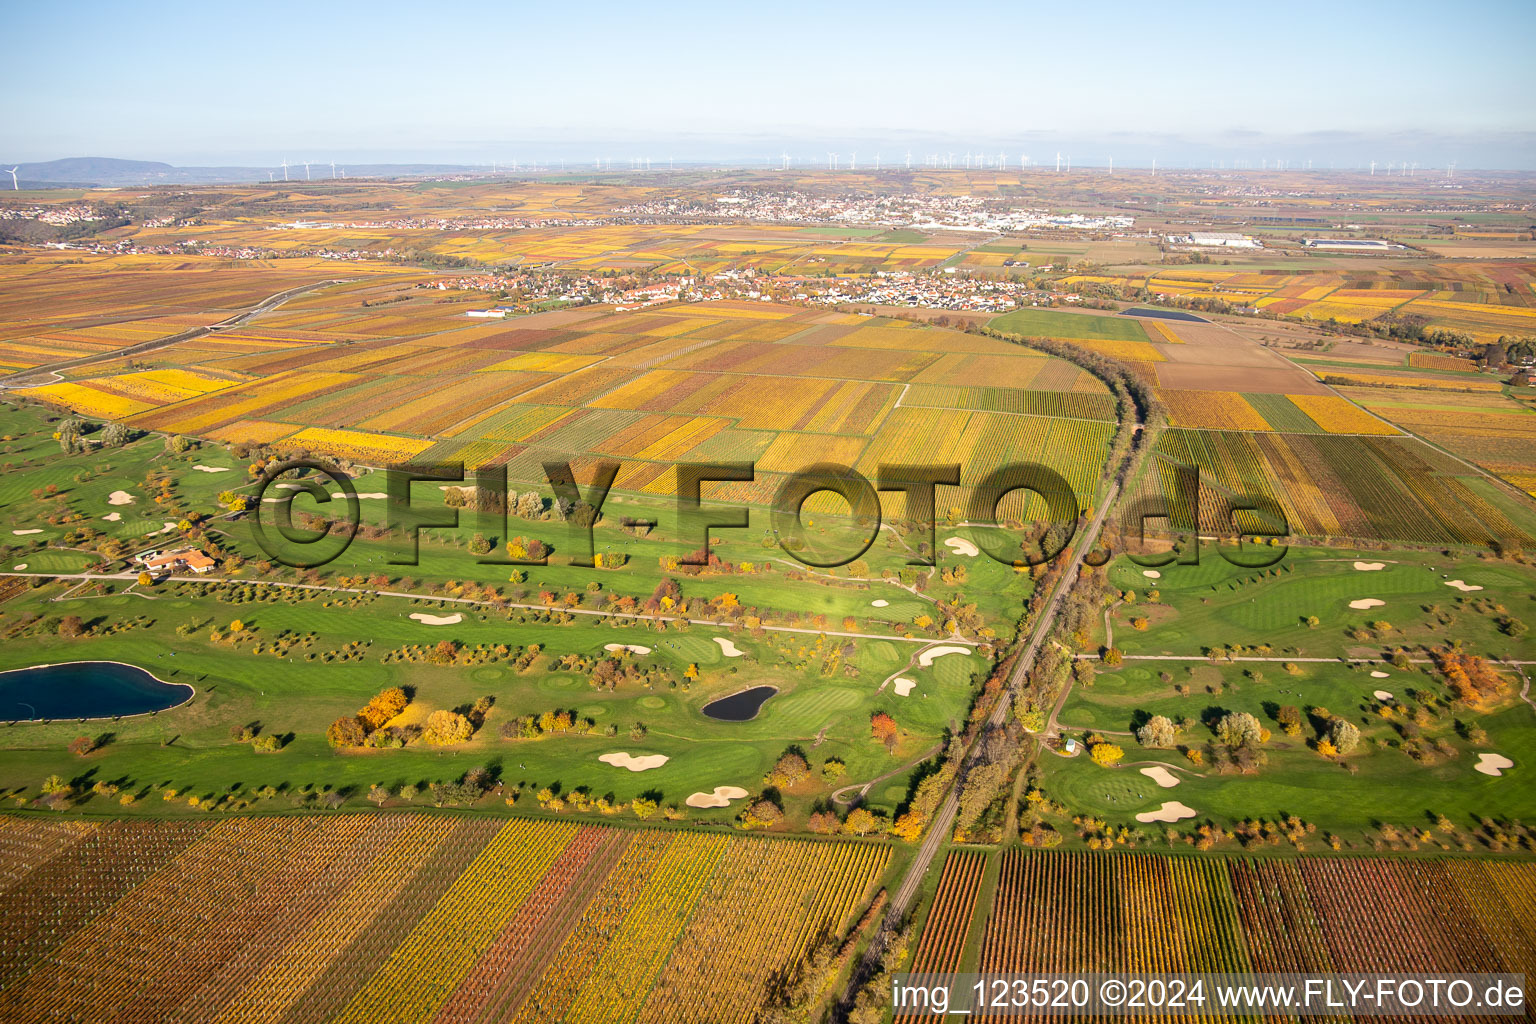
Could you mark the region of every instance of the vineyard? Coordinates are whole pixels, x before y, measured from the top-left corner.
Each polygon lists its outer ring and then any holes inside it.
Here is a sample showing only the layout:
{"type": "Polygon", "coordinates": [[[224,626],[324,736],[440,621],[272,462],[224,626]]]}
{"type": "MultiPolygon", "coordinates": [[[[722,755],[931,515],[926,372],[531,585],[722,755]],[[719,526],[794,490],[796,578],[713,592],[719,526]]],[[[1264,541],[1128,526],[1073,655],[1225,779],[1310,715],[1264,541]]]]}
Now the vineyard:
{"type": "MultiPolygon", "coordinates": [[[[854,466],[872,477],[880,462],[961,462],[971,484],[1004,458],[1044,460],[1070,480],[1084,502],[1095,485],[1115,413],[1113,399],[1097,379],[1073,364],[1003,341],[893,320],[758,303],[710,302],[617,313],[596,307],[533,314],[499,324],[470,326],[441,304],[391,301],[387,316],[358,307],[357,298],[385,292],[386,286],[349,284],[303,296],[233,332],[171,346],[157,353],[161,368],[85,375],[32,388],[23,393],[94,416],[146,429],[326,453],[367,465],[443,459],[505,466],[516,481],[541,482],[545,460],[571,460],[580,468],[599,455],[623,459],[620,489],[670,496],[678,462],[764,459],[757,481],[722,489],[722,497],[767,505],[787,475],[824,460],[854,466]]],[[[1127,320],[1115,330],[1144,339],[1140,326],[1127,320]]],[[[1068,317],[1071,322],[1092,326],[1102,318],[1068,317]]],[[[1149,345],[1109,338],[1102,345],[1149,345]]]]}
{"type": "Polygon", "coordinates": [[[880,845],[762,839],[685,832],[631,831],[556,822],[474,820],[412,814],[356,815],[186,823],[55,824],[10,817],[0,819],[0,855],[7,913],[0,925],[0,993],[8,1020],[235,1021],[749,1021],[769,994],[776,976],[820,940],[838,937],[858,918],[886,869],[890,850],[880,845]]]}
{"type": "Polygon", "coordinates": [[[1231,532],[1220,496],[1268,496],[1283,510],[1291,535],[1477,545],[1530,543],[1524,532],[1463,478],[1473,475],[1468,468],[1414,438],[1308,435],[1205,430],[1168,429],[1155,448],[1160,456],[1142,482],[1145,493],[1175,495],[1177,466],[1199,467],[1202,485],[1200,529],[1231,532]]]}
{"type": "Polygon", "coordinates": [[[1132,853],[1107,855],[1009,851],[1001,854],[999,881],[976,971],[988,972],[1273,972],[1536,973],[1536,869],[1527,864],[1469,861],[1406,861],[1318,858],[1296,860],[1198,859],[1132,853]]]}

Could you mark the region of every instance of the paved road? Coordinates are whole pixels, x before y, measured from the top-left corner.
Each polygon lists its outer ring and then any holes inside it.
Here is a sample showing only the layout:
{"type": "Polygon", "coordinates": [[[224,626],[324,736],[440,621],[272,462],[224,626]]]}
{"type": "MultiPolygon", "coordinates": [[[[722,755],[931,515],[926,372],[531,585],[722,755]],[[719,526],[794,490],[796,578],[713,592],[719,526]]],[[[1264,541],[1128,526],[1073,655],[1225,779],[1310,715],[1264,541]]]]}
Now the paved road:
{"type": "MultiPolygon", "coordinates": [[[[1112,483],[1093,520],[1080,536],[1070,562],[1059,578],[1054,592],[1038,619],[1028,644],[1020,654],[1005,690],[988,721],[994,727],[1006,722],[1013,696],[1022,685],[1055,621],[1063,602],[1075,586],[1084,558],[1095,542],[1119,493],[1119,483],[1112,483]]],[[[890,903],[883,930],[866,952],[863,967],[872,967],[894,925],[904,917],[939,849],[949,838],[957,810],[960,784],[949,788],[890,903]]],[[[1063,687],[1063,694],[1051,716],[1052,724],[1065,699],[1067,687],[1063,687]]]]}

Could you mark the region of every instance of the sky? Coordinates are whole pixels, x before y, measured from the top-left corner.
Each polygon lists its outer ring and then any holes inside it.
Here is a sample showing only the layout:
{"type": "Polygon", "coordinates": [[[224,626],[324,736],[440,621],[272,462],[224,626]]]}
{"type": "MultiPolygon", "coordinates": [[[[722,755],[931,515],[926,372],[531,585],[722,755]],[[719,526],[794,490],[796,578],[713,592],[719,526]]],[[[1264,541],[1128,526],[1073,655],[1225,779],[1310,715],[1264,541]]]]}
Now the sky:
{"type": "Polygon", "coordinates": [[[486,162],[652,158],[825,161],[829,151],[887,158],[976,150],[1047,162],[1061,149],[1081,164],[1200,166],[1217,159],[1357,164],[1372,160],[1536,168],[1536,68],[1526,45],[1536,34],[1536,5],[1528,0],[1374,3],[913,3],[622,4],[319,2],[105,4],[59,1],[7,10],[7,101],[0,115],[0,157],[23,162],[85,155],[160,160],[183,165],[268,165],[283,160],[486,162]]]}

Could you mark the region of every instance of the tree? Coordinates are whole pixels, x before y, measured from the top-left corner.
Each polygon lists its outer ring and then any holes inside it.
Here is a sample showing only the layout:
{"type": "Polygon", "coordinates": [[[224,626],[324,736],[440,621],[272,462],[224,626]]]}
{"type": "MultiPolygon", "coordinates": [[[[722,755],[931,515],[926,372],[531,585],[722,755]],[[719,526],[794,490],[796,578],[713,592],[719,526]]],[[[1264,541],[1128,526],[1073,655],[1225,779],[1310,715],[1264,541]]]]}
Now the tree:
{"type": "Polygon", "coordinates": [[[915,809],[910,809],[895,820],[890,829],[892,834],[908,842],[915,842],[920,838],[927,822],[926,816],[922,811],[915,809]]]}
{"type": "Polygon", "coordinates": [[[106,424],[101,434],[101,441],[104,446],[113,447],[119,447],[131,441],[135,433],[128,427],[120,423],[113,422],[106,424]]]}
{"type": "Polygon", "coordinates": [[[1170,748],[1175,745],[1177,731],[1172,721],[1163,715],[1153,715],[1137,732],[1137,740],[1145,747],[1170,748]]]}
{"type": "Polygon", "coordinates": [[[648,797],[640,796],[631,800],[630,805],[632,812],[641,820],[646,820],[654,814],[658,807],[657,801],[648,797]]]}
{"type": "Polygon", "coordinates": [[[96,749],[96,743],[94,739],[90,737],[82,735],[77,737],[69,743],[68,748],[69,752],[77,756],[83,757],[88,755],[96,749]]]}
{"type": "Polygon", "coordinates": [[[1217,738],[1225,745],[1231,748],[1253,747],[1262,742],[1263,728],[1255,716],[1246,712],[1232,712],[1222,717],[1217,726],[1217,738]]]}
{"type": "Polygon", "coordinates": [[[1296,737],[1301,735],[1302,727],[1302,717],[1299,709],[1295,706],[1286,705],[1279,708],[1276,715],[1277,722],[1288,736],[1296,737]]]}
{"type": "Polygon", "coordinates": [[[874,739],[886,745],[888,749],[893,748],[899,735],[899,727],[893,718],[885,712],[879,711],[872,714],[871,719],[871,734],[874,739]]]}
{"type": "Polygon", "coordinates": [[[773,827],[782,821],[784,816],[783,811],[776,803],[767,799],[760,799],[750,804],[742,813],[740,820],[744,829],[765,828],[773,827]]]}
{"type": "Polygon", "coordinates": [[[515,507],[515,516],[526,519],[538,519],[543,513],[544,499],[537,491],[527,491],[518,497],[515,507]]]}
{"type": "Polygon", "coordinates": [[[1351,752],[1358,746],[1361,737],[1359,729],[1352,723],[1340,718],[1334,718],[1327,727],[1327,741],[1341,754],[1347,754],[1351,752]]]}
{"type": "Polygon", "coordinates": [[[784,753],[775,763],[764,778],[764,785],[779,788],[790,788],[809,776],[810,766],[804,757],[796,751],[791,750],[784,753]]]}
{"type": "Polygon", "coordinates": [[[879,826],[878,820],[873,813],[862,807],[856,807],[848,815],[843,824],[842,829],[846,834],[861,836],[867,835],[877,830],[879,826]]]}
{"type": "Polygon", "coordinates": [[[59,636],[68,639],[78,638],[84,634],[85,630],[82,619],[77,615],[66,615],[59,621],[58,632],[59,636]]]}
{"type": "Polygon", "coordinates": [[[154,581],[151,575],[146,571],[141,571],[138,575],[136,581],[139,586],[148,587],[152,585],[154,581]]]}
{"type": "Polygon", "coordinates": [[[1104,664],[1112,667],[1116,667],[1122,664],[1123,660],[1122,652],[1118,648],[1108,647],[1102,653],[1102,660],[1104,664]]]}
{"type": "Polygon", "coordinates": [[[390,687],[371,698],[367,705],[359,711],[358,716],[369,731],[376,730],[403,711],[409,703],[409,699],[401,687],[390,687]]]}
{"type": "Polygon", "coordinates": [[[1102,767],[1109,767],[1118,763],[1125,756],[1122,748],[1116,745],[1107,743],[1100,743],[1093,746],[1090,753],[1092,760],[1102,767]]]}
{"type": "Polygon", "coordinates": [[[370,788],[368,799],[372,802],[381,807],[384,802],[390,798],[390,792],[388,788],[379,784],[375,784],[370,788]]]}
{"type": "Polygon", "coordinates": [[[327,730],[327,739],[331,746],[339,749],[360,746],[366,741],[367,731],[360,719],[353,714],[336,719],[327,730]]]}
{"type": "Polygon", "coordinates": [[[845,762],[838,758],[829,758],[821,765],[821,774],[828,782],[838,779],[845,773],[846,767],[845,762]]]}
{"type": "Polygon", "coordinates": [[[473,736],[474,727],[467,717],[456,712],[441,709],[433,712],[428,718],[425,730],[422,736],[423,741],[431,745],[451,745],[467,741],[473,736]]]}
{"type": "Polygon", "coordinates": [[[841,823],[835,813],[829,810],[813,812],[809,817],[807,827],[813,833],[823,835],[833,835],[841,828],[841,823]]]}

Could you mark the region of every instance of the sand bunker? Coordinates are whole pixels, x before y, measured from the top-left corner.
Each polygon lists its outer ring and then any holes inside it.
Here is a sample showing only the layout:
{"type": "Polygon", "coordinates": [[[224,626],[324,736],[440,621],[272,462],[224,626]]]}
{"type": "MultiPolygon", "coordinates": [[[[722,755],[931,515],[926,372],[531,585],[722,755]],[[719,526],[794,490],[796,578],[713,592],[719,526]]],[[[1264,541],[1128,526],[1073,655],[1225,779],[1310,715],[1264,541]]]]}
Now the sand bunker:
{"type": "Polygon", "coordinates": [[[968,540],[956,537],[945,540],[944,544],[960,555],[968,557],[977,557],[980,552],[976,545],[968,540]]]}
{"type": "Polygon", "coordinates": [[[721,648],[724,655],[731,658],[743,656],[744,652],[739,649],[731,640],[723,637],[715,637],[714,640],[721,648]]]}
{"type": "Polygon", "coordinates": [[[917,683],[914,680],[905,678],[898,678],[893,681],[893,686],[895,691],[898,696],[908,696],[917,683]]]}
{"type": "Polygon", "coordinates": [[[13,571],[20,571],[24,570],[28,568],[28,563],[21,563],[13,566],[13,571]]]}
{"type": "Polygon", "coordinates": [[[1491,753],[1481,753],[1478,762],[1473,768],[1478,772],[1486,775],[1498,777],[1503,775],[1504,770],[1514,767],[1514,762],[1504,755],[1491,753]]]}
{"type": "Polygon", "coordinates": [[[113,512],[101,517],[103,521],[118,522],[122,517],[120,512],[113,512]]]}
{"type": "Polygon", "coordinates": [[[940,646],[924,651],[919,657],[919,664],[923,667],[930,667],[934,660],[945,655],[956,653],[969,654],[968,648],[957,646],[940,646]]]}
{"type": "Polygon", "coordinates": [[[640,772],[661,767],[669,760],[668,756],[660,754],[633,756],[625,752],[621,751],[600,755],[598,759],[604,763],[627,769],[632,772],[640,772]]]}
{"type": "Polygon", "coordinates": [[[1175,822],[1196,816],[1197,812],[1180,802],[1164,802],[1158,809],[1152,811],[1140,813],[1135,816],[1137,821],[1142,823],[1161,822],[1175,822]]]}
{"type": "Polygon", "coordinates": [[[1389,678],[1390,674],[1384,671],[1377,670],[1370,672],[1370,677],[1378,679],[1389,678]]]}
{"type": "Polygon", "coordinates": [[[1147,578],[1152,579],[1161,579],[1161,571],[1148,569],[1149,570],[1143,570],[1142,575],[1147,578]]]}
{"type": "Polygon", "coordinates": [[[1445,585],[1455,588],[1463,592],[1471,592],[1480,591],[1485,588],[1479,585],[1470,585],[1459,579],[1455,580],[1446,581],[1445,585]]]}
{"type": "Polygon", "coordinates": [[[194,470],[206,473],[217,473],[229,471],[229,467],[214,467],[198,464],[193,466],[194,470]]]}
{"type": "Polygon", "coordinates": [[[1386,603],[1380,599],[1370,598],[1365,598],[1352,601],[1348,604],[1352,609],[1363,610],[1382,606],[1386,603]]]}
{"type": "Polygon", "coordinates": [[[1140,768],[1140,773],[1149,778],[1162,788],[1172,788],[1178,785],[1180,781],[1172,772],[1161,766],[1153,766],[1140,768]]]}
{"type": "Polygon", "coordinates": [[[441,616],[418,612],[412,613],[409,617],[426,625],[437,626],[456,624],[463,620],[463,616],[460,612],[449,615],[441,616]]]}
{"type": "Polygon", "coordinates": [[[611,643],[604,646],[604,650],[609,652],[626,651],[636,654],[645,655],[652,653],[652,648],[640,645],[611,643]]]}
{"type": "Polygon", "coordinates": [[[878,599],[871,602],[871,606],[874,607],[881,608],[888,607],[889,603],[888,601],[882,599],[878,599]]]}
{"type": "Polygon", "coordinates": [[[1378,689],[1373,692],[1373,696],[1379,701],[1387,702],[1394,699],[1394,695],[1388,691],[1378,689]]]}
{"type": "Polygon", "coordinates": [[[728,806],[731,800],[744,798],[749,795],[747,790],[733,786],[717,786],[711,793],[697,792],[690,795],[685,801],[688,806],[698,808],[715,808],[728,806]]]}
{"type": "Polygon", "coordinates": [[[1384,563],[1378,562],[1374,562],[1354,561],[1354,568],[1359,571],[1378,571],[1385,568],[1384,563]]]}
{"type": "Polygon", "coordinates": [[[109,495],[108,500],[108,505],[118,506],[131,504],[135,502],[135,498],[127,492],[122,490],[116,490],[109,495]]]}
{"type": "Polygon", "coordinates": [[[31,529],[17,529],[12,531],[13,535],[19,536],[39,534],[43,532],[41,528],[35,528],[31,529]]]}

